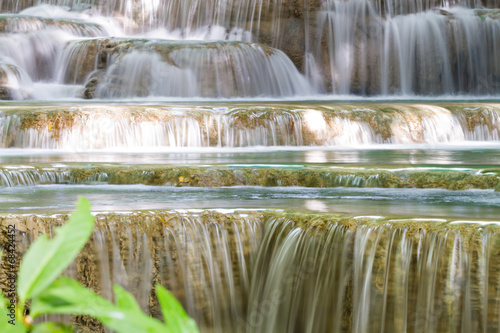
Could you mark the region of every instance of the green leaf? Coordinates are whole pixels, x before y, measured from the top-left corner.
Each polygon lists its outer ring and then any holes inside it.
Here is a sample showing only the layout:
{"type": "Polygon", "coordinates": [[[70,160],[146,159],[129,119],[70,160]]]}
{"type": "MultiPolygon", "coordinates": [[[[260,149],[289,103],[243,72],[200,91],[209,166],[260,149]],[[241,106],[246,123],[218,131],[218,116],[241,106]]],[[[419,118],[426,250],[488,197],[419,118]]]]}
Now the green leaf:
{"type": "Polygon", "coordinates": [[[33,333],[73,333],[73,330],[71,326],[67,326],[60,323],[48,322],[44,322],[46,323],[37,324],[34,328],[32,332],[33,333]]]}
{"type": "Polygon", "coordinates": [[[182,306],[174,296],[166,289],[160,285],[156,285],[156,292],[166,326],[174,332],[179,333],[194,333],[199,331],[195,322],[192,318],[189,317],[182,306]]]}
{"type": "Polygon", "coordinates": [[[142,310],[136,301],[134,297],[120,286],[115,284],[113,288],[114,290],[116,302],[119,308],[126,311],[130,311],[141,312],[142,314],[142,310]]]}
{"type": "Polygon", "coordinates": [[[56,228],[56,235],[53,239],[49,240],[47,235],[40,236],[31,246],[22,260],[19,272],[18,285],[18,293],[21,303],[25,302],[29,299],[35,297],[51,284],[71,263],[85,245],[90,237],[94,227],[94,219],[90,213],[90,204],[86,199],[80,198],[77,206],[77,210],[71,216],[68,223],[61,227],[56,228]]]}
{"type": "Polygon", "coordinates": [[[15,318],[11,318],[10,314],[11,314],[7,307],[10,303],[3,295],[0,291],[0,332],[5,333],[25,333],[26,331],[24,324],[18,322],[15,318]]]}
{"type": "Polygon", "coordinates": [[[122,295],[116,297],[120,299],[122,308],[111,303],[95,293],[91,290],[82,286],[76,281],[65,277],[61,277],[40,294],[37,298],[34,298],[31,304],[31,314],[34,318],[44,314],[63,314],[86,315],[94,317],[101,321],[105,326],[119,333],[139,332],[164,333],[169,332],[160,321],[145,315],[140,309],[133,311],[129,300],[124,301],[126,297],[122,295]]]}
{"type": "MultiPolygon", "coordinates": [[[[95,317],[99,314],[104,313],[112,317],[116,307],[111,303],[76,281],[66,277],[60,277],[31,301],[30,313],[33,318],[46,314],[72,314],[87,315],[95,317]]],[[[119,319],[121,316],[121,312],[114,315],[119,319]]]]}

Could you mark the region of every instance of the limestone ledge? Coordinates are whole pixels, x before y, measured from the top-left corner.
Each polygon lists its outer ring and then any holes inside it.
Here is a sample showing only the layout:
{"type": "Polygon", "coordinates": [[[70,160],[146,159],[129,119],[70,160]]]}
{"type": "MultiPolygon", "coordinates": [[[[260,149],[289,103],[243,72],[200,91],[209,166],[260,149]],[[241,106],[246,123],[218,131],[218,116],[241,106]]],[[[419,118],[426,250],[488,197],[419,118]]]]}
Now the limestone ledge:
{"type": "Polygon", "coordinates": [[[479,102],[475,103],[433,104],[397,104],[393,103],[321,104],[234,104],[201,106],[191,105],[161,105],[157,106],[107,105],[96,104],[63,106],[6,106],[0,108],[0,147],[62,148],[66,146],[81,149],[134,145],[139,146],[222,146],[239,147],[259,145],[281,145],[290,146],[313,145],[341,145],[375,143],[391,143],[408,144],[468,141],[498,141],[500,133],[500,107],[498,103],[479,102]],[[191,130],[189,138],[183,128],[191,130]]]}
{"type": "Polygon", "coordinates": [[[407,168],[399,169],[378,167],[325,167],[300,165],[280,166],[252,165],[206,166],[200,167],[194,166],[117,165],[103,164],[89,166],[63,165],[0,166],[0,186],[28,186],[48,184],[91,184],[130,185],[139,184],[160,186],[197,187],[258,186],[298,186],[324,188],[342,186],[347,187],[412,188],[438,188],[452,190],[481,189],[493,189],[500,190],[500,168],[488,167],[481,169],[427,168],[407,168]]]}
{"type": "MultiPolygon", "coordinates": [[[[281,243],[293,231],[303,233],[296,245],[298,251],[305,251],[307,244],[318,244],[327,248],[340,242],[346,247],[340,255],[345,256],[345,264],[351,267],[355,261],[374,255],[374,269],[382,271],[389,270],[386,257],[390,255],[387,243],[405,244],[407,257],[415,260],[438,244],[444,260],[451,260],[458,246],[462,256],[483,253],[486,239],[492,266],[498,252],[498,222],[488,221],[455,221],[451,219],[414,219],[410,217],[350,216],[301,212],[265,211],[212,211],[183,212],[165,211],[131,212],[112,212],[95,214],[96,228],[91,239],[75,261],[65,273],[104,296],[110,298],[111,283],[119,283],[134,294],[143,308],[154,316],[160,318],[160,313],[152,292],[154,284],[159,283],[171,290],[186,307],[202,328],[214,327],[214,320],[224,320],[216,324],[234,330],[246,316],[246,310],[251,296],[248,284],[254,272],[259,269],[255,264],[264,269],[267,261],[257,257],[264,234],[271,243],[266,243],[270,251],[281,243]],[[220,316],[215,316],[210,310],[217,303],[220,316]],[[329,237],[334,234],[341,238],[334,242],[329,237]],[[225,302],[235,295],[237,303],[225,302]],[[232,313],[233,316],[224,317],[223,313],[232,313]]],[[[11,215],[0,215],[0,244],[7,244],[7,225],[14,225],[17,231],[16,240],[18,260],[22,257],[30,243],[42,233],[53,233],[53,228],[68,221],[68,215],[11,215]]],[[[97,322],[83,318],[73,318],[76,324],[99,333],[103,329],[97,322]]],[[[370,281],[370,285],[377,293],[384,292],[383,283],[379,281],[376,274],[370,281]]],[[[0,274],[0,288],[6,290],[6,269],[1,269],[0,274]]],[[[450,278],[446,270],[438,270],[438,279],[444,283],[450,278]]],[[[347,310],[353,307],[352,298],[344,298],[347,310]]],[[[348,327],[352,319],[351,314],[346,313],[345,323],[348,327]]],[[[398,271],[397,280],[407,271],[398,271]]],[[[348,289],[350,296],[355,287],[351,285],[348,289]]],[[[311,265],[319,265],[322,261],[318,259],[311,265]]],[[[7,268],[5,258],[0,264],[7,268]]],[[[345,274],[352,274],[352,270],[348,269],[345,274]]],[[[258,274],[268,274],[265,269],[258,274]]]]}

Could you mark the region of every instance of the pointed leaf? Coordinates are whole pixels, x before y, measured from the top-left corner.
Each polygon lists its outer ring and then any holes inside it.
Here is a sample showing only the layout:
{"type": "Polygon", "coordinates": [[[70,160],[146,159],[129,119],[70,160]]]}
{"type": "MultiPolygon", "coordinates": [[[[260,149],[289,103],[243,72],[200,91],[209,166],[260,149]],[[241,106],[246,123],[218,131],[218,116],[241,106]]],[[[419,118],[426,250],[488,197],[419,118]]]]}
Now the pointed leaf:
{"type": "Polygon", "coordinates": [[[194,320],[188,316],[181,304],[178,301],[167,289],[160,285],[156,285],[156,292],[166,326],[174,332],[179,333],[195,333],[199,332],[196,324],[194,320]]]}
{"type": "Polygon", "coordinates": [[[6,307],[11,303],[3,295],[0,291],[0,332],[5,333],[25,333],[26,331],[25,326],[21,323],[19,323],[16,319],[11,317],[11,312],[6,307]]]}
{"type": "Polygon", "coordinates": [[[33,330],[32,333],[73,333],[73,330],[71,326],[67,326],[60,323],[48,322],[44,322],[46,323],[37,324],[33,330]]]}
{"type": "Polygon", "coordinates": [[[74,280],[64,277],[62,277],[57,280],[32,301],[31,306],[31,312],[33,317],[37,317],[43,314],[63,314],[86,315],[94,317],[101,321],[105,326],[119,333],[139,332],[164,333],[172,332],[166,329],[160,321],[145,315],[142,311],[123,310],[106,300],[89,289],[84,287],[74,280]]]}
{"type": "Polygon", "coordinates": [[[115,297],[117,305],[120,309],[127,311],[140,312],[142,313],[142,310],[133,296],[125,290],[120,286],[118,285],[114,285],[113,290],[114,288],[115,297]]]}
{"type": "Polygon", "coordinates": [[[21,263],[18,281],[18,292],[21,302],[25,302],[29,299],[35,297],[55,280],[71,263],[85,245],[90,237],[94,227],[94,219],[90,213],[90,204],[86,199],[80,198],[77,206],[77,210],[71,216],[68,223],[63,226],[56,229],[56,235],[53,239],[49,240],[47,235],[40,236],[31,246],[25,255],[21,263]]]}
{"type": "Polygon", "coordinates": [[[112,314],[116,310],[114,304],[106,300],[89,289],[83,286],[75,280],[65,277],[60,277],[31,301],[30,314],[33,318],[46,314],[74,314],[87,315],[95,317],[101,313],[121,319],[122,313],[112,314]]]}

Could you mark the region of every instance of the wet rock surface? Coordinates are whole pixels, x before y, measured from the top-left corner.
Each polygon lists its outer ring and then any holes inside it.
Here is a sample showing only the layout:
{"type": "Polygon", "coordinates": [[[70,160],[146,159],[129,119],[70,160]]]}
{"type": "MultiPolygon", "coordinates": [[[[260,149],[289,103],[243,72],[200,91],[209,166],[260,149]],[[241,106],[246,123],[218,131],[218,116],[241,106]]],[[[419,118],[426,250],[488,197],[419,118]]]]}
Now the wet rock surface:
{"type": "MultiPolygon", "coordinates": [[[[89,243],[65,274],[75,278],[109,299],[112,283],[119,283],[134,294],[142,307],[156,317],[160,316],[152,291],[153,285],[159,283],[172,290],[203,328],[236,329],[242,325],[258,330],[289,305],[287,286],[306,291],[321,286],[306,276],[313,275],[327,283],[328,288],[339,288],[345,296],[342,300],[342,308],[338,308],[335,297],[322,298],[330,315],[342,320],[330,321],[320,315],[311,313],[313,322],[326,330],[339,326],[346,331],[359,324],[377,328],[387,319],[386,325],[397,327],[405,324],[405,319],[390,316],[371,321],[356,321],[365,297],[360,291],[364,286],[373,292],[373,297],[390,297],[394,303],[410,301],[411,306],[404,312],[409,316],[425,315],[427,309],[445,309],[456,301],[468,302],[465,289],[451,296],[447,291],[465,270],[451,271],[447,265],[439,265],[439,260],[446,262],[454,255],[462,262],[478,255],[479,261],[471,262],[469,274],[460,278],[472,288],[479,288],[485,272],[480,260],[489,260],[489,278],[496,279],[499,249],[496,244],[498,226],[461,223],[456,224],[453,220],[415,219],[404,217],[362,217],[296,212],[253,212],[219,213],[212,211],[184,213],[158,211],[154,212],[109,213],[96,215],[96,229],[89,243]],[[255,306],[266,300],[265,283],[283,291],[282,306],[262,322],[254,323],[247,316],[255,306]],[[421,299],[419,291],[431,276],[435,276],[433,297],[440,303],[432,305],[420,304],[421,299]],[[278,250],[287,254],[293,249],[296,254],[283,262],[283,269],[271,274],[271,265],[278,250]],[[373,270],[362,284],[356,263],[373,270]],[[434,258],[437,262],[420,274],[416,274],[425,258],[434,258]],[[317,257],[313,249],[318,246],[323,249],[321,258],[317,257]],[[407,290],[409,299],[399,299],[400,292],[407,290]],[[437,244],[441,244],[437,253],[426,252],[437,244]],[[210,312],[216,302],[219,313],[210,312]],[[299,239],[291,240],[298,232],[302,235],[299,239]],[[292,281],[280,274],[295,276],[292,281]],[[459,253],[455,253],[457,242],[460,242],[459,253]],[[489,241],[483,246],[483,237],[488,237],[489,241]],[[488,255],[480,249],[487,245],[488,255]],[[323,266],[324,261],[338,263],[323,266]],[[229,302],[236,295],[238,303],[229,302]],[[293,248],[287,248],[287,242],[293,243],[293,248]],[[394,265],[389,265],[387,260],[394,260],[394,265]],[[383,279],[386,274],[392,277],[388,280],[383,279]],[[334,273],[335,279],[327,278],[334,273]]],[[[67,215],[2,215],[0,219],[0,241],[4,244],[8,224],[16,226],[19,257],[36,237],[67,221],[67,215]]],[[[453,323],[454,315],[444,310],[438,314],[439,322],[453,323]]],[[[103,329],[83,318],[75,318],[76,322],[97,331],[103,329]]],[[[303,302],[293,303],[302,306],[309,298],[310,293],[300,293],[303,302]]],[[[0,270],[0,285],[5,289],[5,276],[0,270]]],[[[486,308],[475,304],[472,310],[482,313],[486,308]]],[[[475,296],[487,300],[490,294],[479,293],[475,296]]],[[[370,313],[376,319],[377,307],[370,307],[370,313]]],[[[300,320],[288,324],[302,328],[300,320]]],[[[492,314],[490,325],[498,325],[492,314]]]]}
{"type": "Polygon", "coordinates": [[[180,166],[113,166],[108,164],[100,166],[96,165],[90,167],[68,166],[31,166],[27,168],[19,167],[13,170],[12,166],[5,168],[0,167],[0,186],[27,186],[57,184],[94,184],[127,185],[139,184],[160,186],[199,187],[256,186],[274,187],[279,186],[293,186],[327,188],[337,187],[410,188],[438,188],[452,190],[483,189],[496,189],[500,183],[500,172],[497,168],[471,169],[466,171],[443,168],[439,170],[423,170],[407,168],[402,170],[398,169],[358,168],[294,166],[288,168],[261,165],[257,167],[233,166],[229,167],[219,166],[190,167],[180,166]]]}
{"type": "MultiPolygon", "coordinates": [[[[8,226],[16,227],[17,265],[30,244],[42,234],[52,235],[55,227],[66,223],[75,198],[83,193],[93,201],[97,228],[83,251],[64,273],[112,301],[112,285],[116,283],[132,293],[145,313],[162,318],[153,290],[156,282],[171,290],[205,333],[309,332],[478,332],[500,331],[500,221],[495,221],[500,207],[500,170],[495,159],[500,138],[500,104],[495,99],[500,89],[500,66],[498,62],[500,16],[496,0],[448,0],[444,9],[442,0],[269,0],[121,0],[41,1],[55,6],[30,7],[42,3],[34,0],[0,0],[0,80],[0,99],[43,99],[51,103],[2,103],[0,113],[0,212],[0,249],[5,246],[8,226]],[[364,96],[407,100],[395,102],[370,102],[364,96]],[[423,102],[437,97],[478,101],[423,102]],[[75,98],[100,101],[76,103],[75,98]],[[169,105],[155,105],[157,100],[169,101],[169,105]]],[[[68,317],[80,332],[105,332],[100,322],[86,317],[68,317]]],[[[7,292],[7,258],[0,259],[0,290],[7,292]]]]}
{"type": "Polygon", "coordinates": [[[264,104],[237,104],[203,107],[188,105],[170,106],[94,105],[13,107],[4,109],[0,116],[0,121],[13,124],[0,133],[3,138],[0,147],[65,148],[81,151],[124,146],[131,143],[135,146],[204,147],[301,146],[331,146],[373,144],[434,144],[454,142],[487,141],[498,141],[500,136],[500,107],[495,103],[433,104],[404,104],[384,103],[339,105],[335,104],[264,104]],[[38,131],[41,139],[25,134],[38,131]],[[127,138],[120,134],[127,132],[127,138]]]}

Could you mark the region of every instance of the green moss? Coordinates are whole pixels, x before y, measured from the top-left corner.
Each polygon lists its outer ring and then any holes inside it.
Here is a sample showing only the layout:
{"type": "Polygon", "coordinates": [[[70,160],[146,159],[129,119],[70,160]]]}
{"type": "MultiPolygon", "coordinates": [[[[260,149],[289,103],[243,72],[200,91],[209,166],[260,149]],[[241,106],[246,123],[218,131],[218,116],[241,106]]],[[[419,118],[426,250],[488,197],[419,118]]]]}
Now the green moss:
{"type": "MultiPolygon", "coordinates": [[[[92,113],[108,114],[114,118],[126,118],[130,123],[150,121],[155,122],[168,121],[173,118],[195,119],[201,126],[203,139],[215,146],[221,139],[225,140],[223,132],[219,133],[219,124],[225,129],[243,131],[261,128],[269,133],[274,128],[278,129],[273,133],[277,145],[323,145],[342,134],[337,126],[339,118],[369,125],[374,134],[379,135],[383,142],[388,142],[394,137],[393,128],[407,126],[409,131],[403,136],[418,143],[423,142],[422,119],[433,115],[432,109],[428,110],[424,106],[375,104],[371,105],[318,105],[306,106],[298,104],[269,104],[265,103],[261,106],[236,104],[221,104],[227,111],[224,115],[214,111],[219,105],[204,108],[195,106],[181,106],[184,110],[179,114],[172,112],[173,108],[162,106],[78,106],[78,111],[68,111],[68,107],[37,107],[11,108],[2,110],[3,114],[15,114],[22,119],[22,129],[39,129],[51,126],[53,138],[58,138],[60,129],[69,129],[77,117],[86,118],[92,113]],[[325,121],[325,129],[319,132],[309,123],[308,114],[310,110],[320,113],[325,121]]],[[[473,131],[478,126],[486,127],[492,133],[499,128],[496,123],[500,110],[499,105],[482,103],[472,104],[438,105],[454,114],[465,130],[473,131]]],[[[456,184],[457,188],[468,184],[456,184]]],[[[90,94],[91,84],[87,90],[90,94]]]]}
{"type": "MultiPolygon", "coordinates": [[[[439,188],[451,190],[482,189],[498,189],[500,183],[498,169],[486,169],[480,173],[475,170],[467,171],[442,170],[438,171],[434,170],[425,171],[421,170],[399,170],[381,169],[337,168],[310,166],[306,166],[290,168],[282,167],[248,167],[206,166],[202,167],[188,166],[140,165],[129,166],[125,165],[98,164],[89,166],[72,165],[58,171],[69,171],[71,183],[82,184],[101,180],[113,185],[139,184],[160,186],[164,185],[177,186],[206,187],[248,186],[263,186],[267,187],[282,186],[292,186],[321,188],[340,187],[419,188],[439,188]]],[[[34,170],[42,171],[47,165],[36,165],[34,170]]]]}
{"type": "Polygon", "coordinates": [[[480,17],[483,21],[487,19],[485,18],[488,18],[492,20],[500,20],[500,10],[498,9],[478,9],[474,10],[475,14],[480,17]]]}

